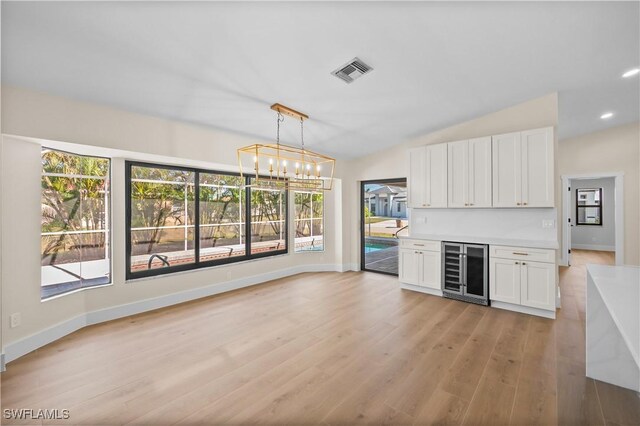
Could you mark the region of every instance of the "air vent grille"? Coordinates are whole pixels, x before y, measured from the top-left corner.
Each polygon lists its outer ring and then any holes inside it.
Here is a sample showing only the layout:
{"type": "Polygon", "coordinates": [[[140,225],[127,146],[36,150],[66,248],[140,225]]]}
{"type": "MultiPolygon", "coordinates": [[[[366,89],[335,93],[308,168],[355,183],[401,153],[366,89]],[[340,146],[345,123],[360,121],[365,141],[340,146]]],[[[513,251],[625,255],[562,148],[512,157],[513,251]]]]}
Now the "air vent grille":
{"type": "Polygon", "coordinates": [[[351,83],[363,75],[373,70],[373,68],[369,66],[356,57],[351,61],[339,68],[333,71],[332,74],[339,78],[347,83],[351,83]]]}

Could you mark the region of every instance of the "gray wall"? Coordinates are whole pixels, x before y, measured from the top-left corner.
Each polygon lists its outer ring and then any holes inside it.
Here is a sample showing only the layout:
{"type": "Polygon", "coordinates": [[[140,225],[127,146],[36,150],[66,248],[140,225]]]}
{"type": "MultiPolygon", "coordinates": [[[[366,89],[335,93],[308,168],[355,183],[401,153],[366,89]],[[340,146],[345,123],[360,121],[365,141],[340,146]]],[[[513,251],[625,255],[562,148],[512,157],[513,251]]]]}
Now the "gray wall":
{"type": "Polygon", "coordinates": [[[586,249],[615,251],[615,247],[615,182],[614,178],[603,178],[601,179],[577,179],[571,180],[571,221],[574,225],[571,229],[571,247],[577,249],[586,249]],[[603,211],[602,226],[587,225],[577,226],[576,213],[576,189],[581,188],[602,188],[602,200],[603,211]]]}

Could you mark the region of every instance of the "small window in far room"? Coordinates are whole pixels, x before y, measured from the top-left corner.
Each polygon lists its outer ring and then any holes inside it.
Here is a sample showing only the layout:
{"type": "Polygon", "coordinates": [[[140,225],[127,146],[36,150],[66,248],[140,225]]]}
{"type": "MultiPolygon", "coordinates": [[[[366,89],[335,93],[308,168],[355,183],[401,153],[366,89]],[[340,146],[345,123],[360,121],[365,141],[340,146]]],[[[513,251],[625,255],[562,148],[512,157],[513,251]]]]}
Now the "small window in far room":
{"type": "Polygon", "coordinates": [[[598,188],[594,189],[576,189],[576,225],[591,225],[602,226],[602,188],[598,188]]]}
{"type": "Polygon", "coordinates": [[[42,162],[41,195],[41,298],[44,299],[79,289],[111,283],[111,275],[109,223],[110,195],[109,191],[110,159],[79,155],[43,147],[41,156],[42,162]]]}
{"type": "Polygon", "coordinates": [[[295,204],[295,252],[316,251],[324,251],[324,244],[323,213],[324,209],[323,194],[316,192],[294,192],[295,204]]]}

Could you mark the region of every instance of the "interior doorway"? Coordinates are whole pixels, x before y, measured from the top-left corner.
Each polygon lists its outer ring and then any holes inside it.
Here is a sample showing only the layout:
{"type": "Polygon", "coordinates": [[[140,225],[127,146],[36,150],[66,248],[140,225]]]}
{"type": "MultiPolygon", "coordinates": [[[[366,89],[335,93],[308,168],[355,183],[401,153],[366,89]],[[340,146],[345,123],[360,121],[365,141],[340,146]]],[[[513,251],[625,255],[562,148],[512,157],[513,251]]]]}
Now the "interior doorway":
{"type": "Polygon", "coordinates": [[[572,250],[585,250],[615,253],[615,264],[620,265],[624,263],[624,228],[623,205],[623,173],[595,173],[593,174],[569,175],[562,176],[562,203],[563,207],[562,234],[562,248],[561,265],[570,267],[572,250]]]}
{"type": "Polygon", "coordinates": [[[384,273],[398,276],[398,255],[399,235],[408,234],[407,201],[407,187],[406,178],[361,181],[361,270],[384,273]]]}

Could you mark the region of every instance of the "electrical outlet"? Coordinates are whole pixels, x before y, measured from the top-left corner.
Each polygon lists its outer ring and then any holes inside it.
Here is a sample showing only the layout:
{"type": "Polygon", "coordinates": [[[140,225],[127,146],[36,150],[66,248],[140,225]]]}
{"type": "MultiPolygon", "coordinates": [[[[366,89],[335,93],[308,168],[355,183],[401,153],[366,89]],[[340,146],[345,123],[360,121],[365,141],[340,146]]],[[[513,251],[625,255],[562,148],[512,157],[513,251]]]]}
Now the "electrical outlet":
{"type": "Polygon", "coordinates": [[[555,226],[555,221],[553,220],[543,220],[542,223],[542,227],[545,228],[554,228],[555,226]]]}
{"type": "Polygon", "coordinates": [[[21,322],[21,314],[19,313],[15,313],[10,315],[10,327],[13,328],[20,326],[21,322]]]}

